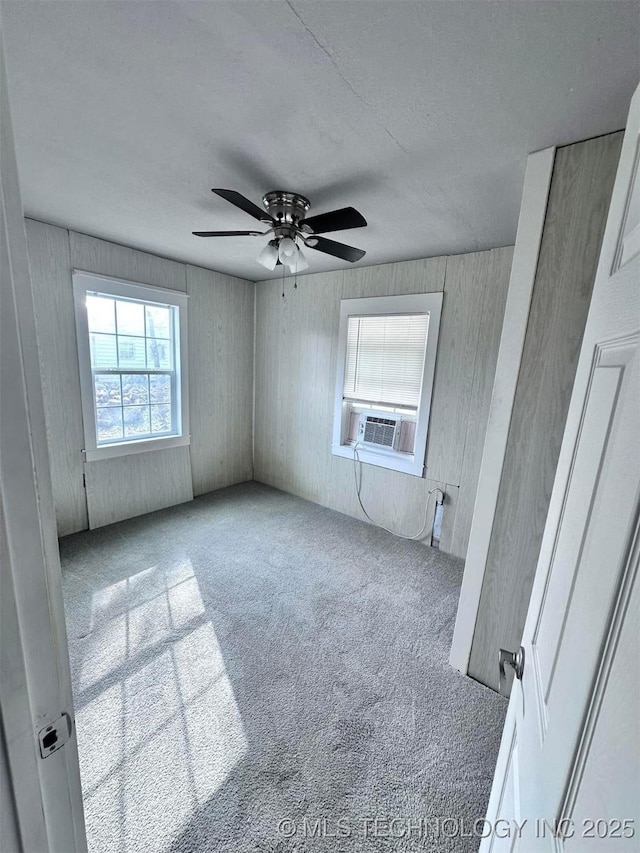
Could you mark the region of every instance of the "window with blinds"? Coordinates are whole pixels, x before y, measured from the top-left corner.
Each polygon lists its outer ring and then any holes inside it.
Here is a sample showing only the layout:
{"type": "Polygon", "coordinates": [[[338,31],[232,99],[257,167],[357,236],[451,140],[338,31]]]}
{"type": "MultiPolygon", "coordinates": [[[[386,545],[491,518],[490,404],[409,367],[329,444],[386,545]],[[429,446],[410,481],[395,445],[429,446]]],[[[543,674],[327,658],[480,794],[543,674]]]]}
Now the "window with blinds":
{"type": "Polygon", "coordinates": [[[417,410],[420,404],[429,321],[429,313],[408,314],[348,316],[343,399],[348,400],[395,407],[404,407],[417,410]]]}
{"type": "Polygon", "coordinates": [[[384,296],[341,299],[331,453],[353,461],[357,450],[359,461],[417,476],[423,476],[443,297],[442,291],[384,296]],[[379,418],[394,427],[393,443],[366,440],[368,426],[379,418]]]}

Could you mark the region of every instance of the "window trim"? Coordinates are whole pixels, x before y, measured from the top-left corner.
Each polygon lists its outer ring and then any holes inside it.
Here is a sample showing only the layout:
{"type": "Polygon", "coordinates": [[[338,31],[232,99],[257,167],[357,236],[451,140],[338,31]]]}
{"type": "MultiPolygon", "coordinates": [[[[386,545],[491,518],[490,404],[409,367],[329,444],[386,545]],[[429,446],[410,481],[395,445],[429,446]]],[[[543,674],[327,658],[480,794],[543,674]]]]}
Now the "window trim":
{"type": "Polygon", "coordinates": [[[443,292],[433,292],[391,296],[369,297],[341,300],[339,329],[332,443],[332,455],[354,460],[354,445],[344,443],[347,425],[346,421],[349,408],[343,397],[346,357],[348,316],[429,313],[429,322],[420,401],[416,422],[414,453],[410,454],[387,450],[358,447],[358,457],[362,462],[420,477],[424,475],[426,450],[443,296],[443,292]]]}
{"type": "Polygon", "coordinates": [[[86,461],[95,461],[190,444],[187,315],[188,293],[98,274],[77,269],[72,270],[79,373],[85,444],[83,451],[86,461]],[[98,446],[93,395],[93,385],[86,295],[88,291],[94,291],[118,298],[138,300],[176,306],[179,310],[179,343],[175,355],[176,360],[175,371],[180,375],[180,394],[178,400],[177,420],[180,432],[176,435],[145,438],[98,446]]]}

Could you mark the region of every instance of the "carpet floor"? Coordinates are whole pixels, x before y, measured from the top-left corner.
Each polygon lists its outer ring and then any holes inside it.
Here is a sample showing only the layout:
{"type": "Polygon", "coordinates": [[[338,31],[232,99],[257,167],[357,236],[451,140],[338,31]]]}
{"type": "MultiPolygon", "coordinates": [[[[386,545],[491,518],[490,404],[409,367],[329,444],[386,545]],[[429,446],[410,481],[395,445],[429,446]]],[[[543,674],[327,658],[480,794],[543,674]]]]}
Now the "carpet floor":
{"type": "Polygon", "coordinates": [[[507,701],[450,668],[448,658],[463,568],[462,561],[390,535],[370,525],[256,483],[246,483],[153,514],[62,539],[61,551],[89,853],[323,853],[399,851],[473,851],[478,847],[472,824],[485,813],[507,701]]]}

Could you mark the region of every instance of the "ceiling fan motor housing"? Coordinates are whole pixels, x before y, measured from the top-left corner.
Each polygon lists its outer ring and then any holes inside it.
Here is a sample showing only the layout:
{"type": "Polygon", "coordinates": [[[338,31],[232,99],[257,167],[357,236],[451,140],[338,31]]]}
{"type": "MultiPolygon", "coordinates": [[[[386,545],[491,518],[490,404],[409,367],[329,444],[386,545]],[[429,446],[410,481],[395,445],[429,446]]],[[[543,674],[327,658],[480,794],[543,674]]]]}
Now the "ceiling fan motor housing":
{"type": "Polygon", "coordinates": [[[310,203],[308,199],[301,195],[295,193],[283,191],[270,191],[263,198],[263,203],[268,213],[275,221],[277,225],[296,228],[301,220],[305,218],[306,213],[310,207],[310,203]]]}

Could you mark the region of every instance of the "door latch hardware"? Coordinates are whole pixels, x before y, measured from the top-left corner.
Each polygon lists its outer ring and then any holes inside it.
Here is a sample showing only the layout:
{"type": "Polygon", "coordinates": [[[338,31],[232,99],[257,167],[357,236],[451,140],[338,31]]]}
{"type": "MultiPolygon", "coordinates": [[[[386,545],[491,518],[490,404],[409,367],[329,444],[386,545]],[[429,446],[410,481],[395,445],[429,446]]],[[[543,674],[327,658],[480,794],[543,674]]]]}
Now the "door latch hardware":
{"type": "Polygon", "coordinates": [[[67,713],[63,713],[60,717],[42,729],[38,734],[38,738],[41,757],[45,758],[65,745],[68,741],[71,735],[72,727],[71,718],[67,713]]]}
{"type": "Polygon", "coordinates": [[[522,680],[525,662],[525,651],[522,645],[516,653],[503,649],[499,649],[499,689],[501,694],[506,696],[506,673],[505,666],[509,666],[513,668],[515,676],[518,680],[522,680]]]}

